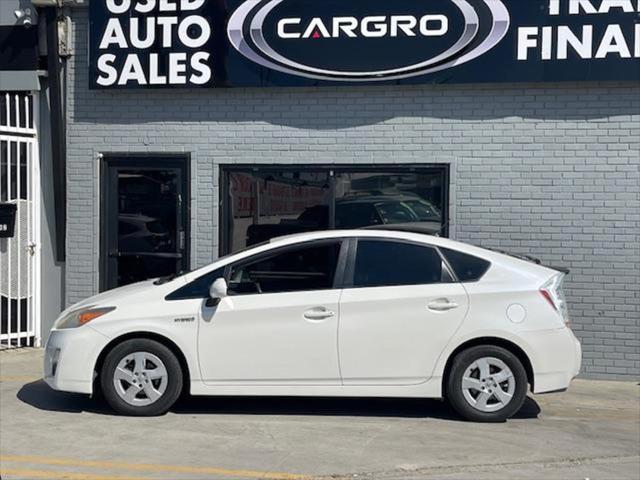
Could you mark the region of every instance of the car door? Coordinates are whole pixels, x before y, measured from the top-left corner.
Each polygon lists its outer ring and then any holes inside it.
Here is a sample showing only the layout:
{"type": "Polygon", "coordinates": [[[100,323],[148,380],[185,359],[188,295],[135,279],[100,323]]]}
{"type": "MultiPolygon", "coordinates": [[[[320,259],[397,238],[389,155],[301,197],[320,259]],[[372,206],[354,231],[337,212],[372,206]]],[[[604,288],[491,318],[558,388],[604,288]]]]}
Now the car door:
{"type": "Polygon", "coordinates": [[[256,256],[229,266],[226,271],[229,293],[216,307],[203,310],[198,339],[201,374],[205,384],[259,385],[338,385],[340,381],[337,346],[340,289],[335,288],[342,242],[338,240],[331,240],[294,245],[256,256]]]}
{"type": "Polygon", "coordinates": [[[344,385],[408,385],[421,383],[430,378],[440,353],[465,318],[468,308],[468,297],[462,285],[454,281],[438,251],[431,246],[396,240],[362,238],[357,241],[348,266],[348,274],[340,304],[339,348],[340,362],[344,385]]]}

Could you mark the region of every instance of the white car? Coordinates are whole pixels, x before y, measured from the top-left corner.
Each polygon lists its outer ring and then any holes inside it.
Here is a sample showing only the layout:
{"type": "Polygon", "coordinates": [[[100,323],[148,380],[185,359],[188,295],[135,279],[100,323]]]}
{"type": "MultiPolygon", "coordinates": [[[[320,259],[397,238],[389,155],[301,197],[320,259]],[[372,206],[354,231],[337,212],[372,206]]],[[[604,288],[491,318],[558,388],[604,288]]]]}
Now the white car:
{"type": "Polygon", "coordinates": [[[570,329],[562,286],[564,273],[496,252],[424,234],[387,230],[353,230],[306,233],[282,238],[224,258],[211,265],[179,277],[147,281],[100,294],[65,310],[56,322],[47,343],[44,368],[45,380],[55,390],[93,394],[98,388],[116,412],[131,415],[155,415],[167,412],[183,391],[198,395],[403,397],[444,398],[465,418],[477,421],[504,421],[520,410],[530,385],[533,394],[565,390],[580,370],[582,348],[570,329]]]}

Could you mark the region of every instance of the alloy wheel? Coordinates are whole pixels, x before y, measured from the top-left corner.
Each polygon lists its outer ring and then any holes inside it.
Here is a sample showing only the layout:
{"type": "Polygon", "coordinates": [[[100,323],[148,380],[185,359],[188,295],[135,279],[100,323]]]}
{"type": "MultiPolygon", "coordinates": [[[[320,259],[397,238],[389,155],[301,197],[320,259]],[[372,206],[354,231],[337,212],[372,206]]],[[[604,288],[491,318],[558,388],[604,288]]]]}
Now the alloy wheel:
{"type": "Polygon", "coordinates": [[[494,357],[484,357],[476,360],[466,369],[462,378],[462,392],[465,399],[473,408],[486,413],[499,411],[510,403],[514,395],[516,388],[515,376],[509,367],[501,360],[494,357]]]}
{"type": "Polygon", "coordinates": [[[124,357],[118,364],[114,372],[113,382],[116,392],[127,404],[139,407],[153,404],[165,393],[168,383],[168,373],[164,364],[157,356],[147,352],[135,352],[124,357]]]}

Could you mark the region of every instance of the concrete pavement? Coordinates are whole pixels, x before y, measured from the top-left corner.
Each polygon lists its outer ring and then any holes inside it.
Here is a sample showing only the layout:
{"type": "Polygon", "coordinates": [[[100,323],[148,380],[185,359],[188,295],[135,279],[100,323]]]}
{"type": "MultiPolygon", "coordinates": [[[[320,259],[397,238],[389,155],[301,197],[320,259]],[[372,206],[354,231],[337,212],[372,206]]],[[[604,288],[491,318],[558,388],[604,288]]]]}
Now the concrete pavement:
{"type": "Polygon", "coordinates": [[[3,479],[32,478],[101,480],[106,479],[240,479],[269,478],[287,480],[325,477],[391,480],[438,479],[634,479],[640,478],[640,388],[636,382],[575,381],[568,393],[530,397],[518,417],[504,424],[488,425],[462,422],[440,401],[391,399],[184,398],[168,415],[157,418],[129,418],[114,416],[101,400],[79,395],[54,392],[40,379],[42,350],[0,351],[0,469],[3,479]]]}

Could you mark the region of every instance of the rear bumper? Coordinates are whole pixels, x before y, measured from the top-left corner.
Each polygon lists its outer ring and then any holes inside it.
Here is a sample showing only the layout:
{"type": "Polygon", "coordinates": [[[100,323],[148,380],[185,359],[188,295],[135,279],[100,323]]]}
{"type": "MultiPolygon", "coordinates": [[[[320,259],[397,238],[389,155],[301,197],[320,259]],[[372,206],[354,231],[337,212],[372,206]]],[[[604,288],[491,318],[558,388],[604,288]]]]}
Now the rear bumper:
{"type": "Polygon", "coordinates": [[[551,330],[528,333],[526,340],[530,347],[530,352],[537,352],[530,357],[534,374],[534,394],[566,390],[574,378],[579,374],[582,360],[582,349],[578,340],[569,328],[551,330]]]}
{"type": "Polygon", "coordinates": [[[49,386],[56,390],[79,393],[91,394],[93,390],[93,381],[94,369],[99,354],[109,341],[109,338],[101,334],[87,325],[78,328],[52,331],[45,347],[44,368],[44,379],[49,386]]]}

